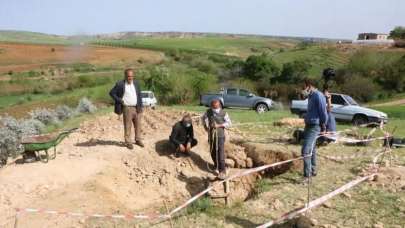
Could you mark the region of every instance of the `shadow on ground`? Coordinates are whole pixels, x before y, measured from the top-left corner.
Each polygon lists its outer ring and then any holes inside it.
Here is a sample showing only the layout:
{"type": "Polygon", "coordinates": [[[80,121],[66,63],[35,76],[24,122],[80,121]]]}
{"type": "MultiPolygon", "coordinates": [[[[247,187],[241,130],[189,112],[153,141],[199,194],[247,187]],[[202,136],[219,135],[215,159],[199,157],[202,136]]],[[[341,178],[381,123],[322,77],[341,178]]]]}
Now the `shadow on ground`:
{"type": "Polygon", "coordinates": [[[126,147],[125,143],[121,141],[108,140],[92,139],[88,140],[88,141],[75,144],[75,146],[84,147],[89,147],[101,145],[104,146],[111,146],[126,147]]]}

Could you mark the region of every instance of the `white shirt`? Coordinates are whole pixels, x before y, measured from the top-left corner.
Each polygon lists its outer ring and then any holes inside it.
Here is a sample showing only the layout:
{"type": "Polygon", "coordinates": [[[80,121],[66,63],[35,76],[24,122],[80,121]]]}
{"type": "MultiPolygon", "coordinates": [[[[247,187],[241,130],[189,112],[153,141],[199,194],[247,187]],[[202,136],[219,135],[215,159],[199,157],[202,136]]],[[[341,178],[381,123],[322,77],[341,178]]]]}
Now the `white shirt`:
{"type": "Polygon", "coordinates": [[[138,101],[136,92],[135,87],[133,83],[134,82],[129,83],[125,82],[125,86],[123,98],[123,102],[125,106],[136,106],[138,101]]]}

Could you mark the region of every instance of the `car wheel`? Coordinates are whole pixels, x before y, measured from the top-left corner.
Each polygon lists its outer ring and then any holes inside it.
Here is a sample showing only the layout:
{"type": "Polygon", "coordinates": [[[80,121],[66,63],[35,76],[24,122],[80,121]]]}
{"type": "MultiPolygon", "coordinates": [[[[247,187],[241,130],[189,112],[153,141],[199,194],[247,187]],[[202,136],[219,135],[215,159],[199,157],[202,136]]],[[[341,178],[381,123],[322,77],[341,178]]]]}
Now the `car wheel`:
{"type": "Polygon", "coordinates": [[[261,104],[263,103],[259,104],[256,106],[256,112],[260,114],[265,112],[269,110],[267,105],[265,104],[261,104]]]}
{"type": "Polygon", "coordinates": [[[366,116],[362,115],[355,115],[352,122],[354,124],[352,125],[359,126],[364,125],[368,123],[368,118],[366,116]]]}

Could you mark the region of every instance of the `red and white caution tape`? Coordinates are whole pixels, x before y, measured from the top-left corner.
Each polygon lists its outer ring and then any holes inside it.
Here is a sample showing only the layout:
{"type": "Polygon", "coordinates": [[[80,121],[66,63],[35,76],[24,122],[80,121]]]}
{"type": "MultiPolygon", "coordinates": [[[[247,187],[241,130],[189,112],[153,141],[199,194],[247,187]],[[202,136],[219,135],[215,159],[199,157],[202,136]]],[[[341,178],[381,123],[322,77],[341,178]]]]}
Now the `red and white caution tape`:
{"type": "Polygon", "coordinates": [[[301,214],[310,209],[318,206],[335,196],[353,187],[366,180],[373,178],[376,174],[376,173],[360,178],[359,178],[350,182],[331,192],[319,198],[312,201],[307,205],[305,207],[297,208],[285,214],[279,218],[275,220],[270,221],[260,226],[257,227],[259,228],[264,228],[269,227],[273,225],[278,224],[286,220],[292,219],[293,218],[301,214]]]}
{"type": "Polygon", "coordinates": [[[41,209],[27,208],[16,208],[17,216],[19,216],[24,213],[35,213],[39,214],[56,215],[60,215],[72,217],[88,217],[99,218],[120,219],[155,219],[168,218],[168,216],[167,215],[155,214],[137,214],[139,215],[133,214],[110,214],[112,215],[101,214],[95,213],[97,214],[90,214],[78,212],[71,212],[52,210],[41,209]]]}

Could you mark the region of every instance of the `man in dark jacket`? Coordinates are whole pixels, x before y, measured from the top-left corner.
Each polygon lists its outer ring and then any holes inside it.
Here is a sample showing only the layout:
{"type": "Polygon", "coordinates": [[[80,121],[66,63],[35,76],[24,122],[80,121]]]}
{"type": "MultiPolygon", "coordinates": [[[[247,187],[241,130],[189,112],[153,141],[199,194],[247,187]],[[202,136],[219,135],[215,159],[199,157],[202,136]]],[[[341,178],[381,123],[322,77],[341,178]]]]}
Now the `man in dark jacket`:
{"type": "Polygon", "coordinates": [[[143,110],[143,106],[142,102],[141,91],[138,81],[134,80],[134,71],[129,68],[124,71],[125,76],[125,80],[118,81],[114,87],[111,90],[109,94],[114,99],[115,105],[114,112],[119,115],[123,114],[124,132],[126,145],[129,149],[133,149],[131,138],[132,124],[135,129],[135,144],[141,147],[145,147],[141,139],[141,114],[143,110]]]}
{"type": "Polygon", "coordinates": [[[191,148],[197,145],[197,141],[194,137],[194,133],[193,129],[192,120],[190,115],[185,115],[182,119],[182,120],[178,122],[173,126],[171,134],[169,139],[171,143],[175,146],[176,150],[176,157],[177,155],[178,157],[179,153],[185,154],[189,154],[191,150],[191,148]]]}

